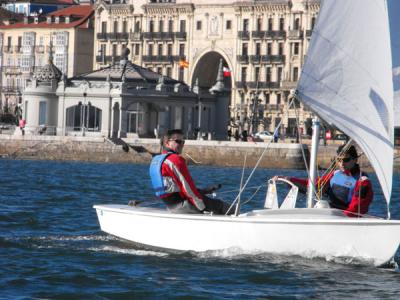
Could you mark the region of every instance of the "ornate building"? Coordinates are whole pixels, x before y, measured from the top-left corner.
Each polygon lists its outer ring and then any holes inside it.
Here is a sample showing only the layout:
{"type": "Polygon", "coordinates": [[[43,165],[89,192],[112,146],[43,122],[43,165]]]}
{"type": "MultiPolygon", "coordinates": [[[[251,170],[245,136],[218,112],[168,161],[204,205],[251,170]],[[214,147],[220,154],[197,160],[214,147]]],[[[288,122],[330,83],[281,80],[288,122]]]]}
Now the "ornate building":
{"type": "Polygon", "coordinates": [[[319,0],[281,0],[237,1],[221,0],[216,3],[210,0],[174,1],[114,1],[99,0],[96,5],[95,44],[94,49],[96,53],[94,64],[97,68],[106,66],[117,59],[126,44],[133,50],[130,59],[135,63],[161,74],[183,81],[192,86],[197,80],[201,88],[208,89],[214,84],[217,74],[218,62],[222,59],[225,70],[224,85],[231,91],[229,109],[231,120],[231,126],[254,132],[262,129],[273,130],[282,119],[284,125],[283,129],[287,135],[296,135],[296,118],[299,118],[302,131],[307,132],[311,124],[311,113],[298,102],[288,109],[288,95],[295,86],[301,71],[312,30],[319,10],[319,0]]]}
{"type": "Polygon", "coordinates": [[[30,80],[35,70],[47,64],[47,60],[50,50],[54,59],[54,65],[69,77],[93,70],[93,16],[94,12],[92,6],[73,6],[49,14],[45,16],[34,16],[24,17],[24,21],[0,26],[0,75],[1,79],[0,112],[8,111],[13,112],[16,105],[21,102],[22,93],[30,80]]]}

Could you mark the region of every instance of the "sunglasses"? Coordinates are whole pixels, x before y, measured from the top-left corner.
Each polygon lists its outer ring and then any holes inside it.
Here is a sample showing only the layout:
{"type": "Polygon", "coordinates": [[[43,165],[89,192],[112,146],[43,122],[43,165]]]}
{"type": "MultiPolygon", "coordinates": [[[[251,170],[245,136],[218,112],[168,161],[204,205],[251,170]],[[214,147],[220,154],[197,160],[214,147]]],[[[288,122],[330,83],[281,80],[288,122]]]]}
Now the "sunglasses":
{"type": "Polygon", "coordinates": [[[185,140],[177,139],[171,139],[168,141],[173,141],[180,145],[181,145],[185,144],[185,140]]]}
{"type": "Polygon", "coordinates": [[[347,157],[343,158],[337,158],[338,163],[339,162],[343,162],[346,163],[354,159],[353,157],[347,157]]]}

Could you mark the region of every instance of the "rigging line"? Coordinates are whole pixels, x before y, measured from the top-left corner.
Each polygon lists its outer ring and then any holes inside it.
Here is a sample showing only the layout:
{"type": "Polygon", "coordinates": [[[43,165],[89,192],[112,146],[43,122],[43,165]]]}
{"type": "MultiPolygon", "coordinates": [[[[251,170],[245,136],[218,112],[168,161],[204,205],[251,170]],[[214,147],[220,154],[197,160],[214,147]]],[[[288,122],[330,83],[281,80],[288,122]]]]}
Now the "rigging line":
{"type": "MultiPolygon", "coordinates": [[[[244,173],[246,165],[247,157],[247,152],[246,150],[245,154],[243,166],[242,171],[240,186],[240,190],[238,196],[238,200],[236,206],[235,213],[236,217],[239,213],[240,211],[240,205],[241,195],[243,191],[241,188],[242,188],[243,183],[244,173]]],[[[227,212],[231,211],[230,210],[229,208],[227,212]]]]}
{"type": "MultiPolygon", "coordinates": [[[[239,189],[234,189],[230,190],[218,192],[218,194],[229,193],[235,192],[241,190],[239,189]]],[[[261,186],[256,186],[248,187],[245,189],[256,189],[263,186],[264,185],[259,185],[261,186]]]]}
{"type": "MultiPolygon", "coordinates": [[[[232,203],[232,207],[237,200],[241,192],[245,189],[247,185],[261,161],[264,155],[268,149],[271,143],[272,143],[272,139],[270,139],[270,140],[266,146],[264,148],[252,171],[247,179],[245,183],[241,188],[239,192],[239,195],[237,196],[236,197],[232,203]]],[[[283,119],[281,119],[281,120],[276,128],[274,133],[277,133],[277,130],[279,130],[281,125],[283,121],[283,119]]],[[[288,106],[288,110],[290,108],[294,101],[294,98],[293,96],[288,106]]]]}
{"type": "Polygon", "coordinates": [[[246,204],[251,201],[263,185],[260,185],[255,192],[251,195],[249,199],[242,204],[242,205],[246,204]]]}

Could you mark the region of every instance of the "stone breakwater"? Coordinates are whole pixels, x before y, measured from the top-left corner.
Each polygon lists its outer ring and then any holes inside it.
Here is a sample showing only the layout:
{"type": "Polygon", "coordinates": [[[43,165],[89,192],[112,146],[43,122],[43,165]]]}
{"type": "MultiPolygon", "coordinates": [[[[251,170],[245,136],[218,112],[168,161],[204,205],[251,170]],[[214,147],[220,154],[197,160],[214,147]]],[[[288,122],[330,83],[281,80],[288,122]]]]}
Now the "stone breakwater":
{"type": "MultiPolygon", "coordinates": [[[[70,137],[48,136],[20,136],[0,135],[0,157],[5,157],[19,159],[66,160],[72,161],[138,163],[149,163],[153,155],[161,150],[159,143],[156,139],[125,139],[114,142],[100,137],[70,137]]],[[[254,166],[264,151],[264,153],[259,165],[262,168],[279,168],[304,169],[303,152],[308,160],[309,154],[308,146],[304,145],[285,143],[270,144],[265,152],[266,143],[218,141],[204,141],[186,140],[184,156],[190,163],[228,167],[242,167],[246,156],[246,166],[250,167],[254,166]]],[[[320,146],[318,164],[322,167],[328,166],[335,153],[337,146],[320,146]]],[[[360,163],[366,170],[370,169],[368,161],[363,156],[360,163]]],[[[400,161],[395,158],[395,169],[400,170],[400,161]]],[[[399,156],[399,150],[396,155],[399,156]]]]}

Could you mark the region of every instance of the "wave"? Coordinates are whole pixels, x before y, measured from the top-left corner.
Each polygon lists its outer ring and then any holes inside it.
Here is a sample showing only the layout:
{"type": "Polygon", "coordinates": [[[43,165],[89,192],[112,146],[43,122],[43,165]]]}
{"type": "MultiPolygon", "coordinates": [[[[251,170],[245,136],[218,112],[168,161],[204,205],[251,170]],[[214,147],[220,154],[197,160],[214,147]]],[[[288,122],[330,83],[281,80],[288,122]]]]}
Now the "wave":
{"type": "Polygon", "coordinates": [[[127,248],[123,248],[112,246],[102,246],[100,247],[94,247],[88,248],[88,250],[96,252],[111,252],[124,254],[140,256],[151,256],[164,257],[170,255],[167,253],[148,250],[142,250],[127,248]]]}

